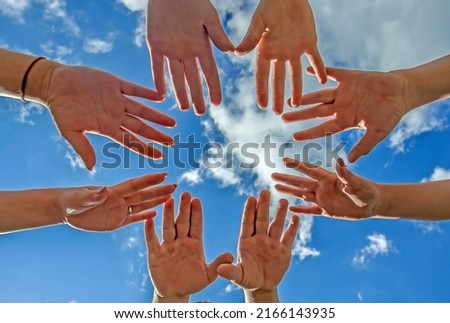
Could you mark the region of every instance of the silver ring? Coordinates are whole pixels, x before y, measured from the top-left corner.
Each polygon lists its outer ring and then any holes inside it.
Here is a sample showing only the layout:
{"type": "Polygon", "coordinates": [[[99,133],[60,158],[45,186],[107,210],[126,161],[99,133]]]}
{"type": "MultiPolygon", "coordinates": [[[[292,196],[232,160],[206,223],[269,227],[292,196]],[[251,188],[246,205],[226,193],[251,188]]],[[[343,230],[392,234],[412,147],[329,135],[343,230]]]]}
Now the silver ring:
{"type": "Polygon", "coordinates": [[[133,214],[132,210],[132,206],[129,206],[128,209],[128,213],[129,215],[133,214]]]}

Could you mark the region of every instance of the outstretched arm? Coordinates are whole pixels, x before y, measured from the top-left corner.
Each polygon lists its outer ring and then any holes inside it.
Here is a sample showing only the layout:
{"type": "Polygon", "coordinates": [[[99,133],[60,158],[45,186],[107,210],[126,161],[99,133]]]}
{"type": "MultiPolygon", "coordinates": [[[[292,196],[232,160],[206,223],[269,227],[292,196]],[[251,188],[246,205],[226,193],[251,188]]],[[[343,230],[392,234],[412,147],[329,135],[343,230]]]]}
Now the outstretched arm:
{"type": "Polygon", "coordinates": [[[236,48],[237,53],[243,55],[257,47],[257,62],[255,73],[256,92],[258,105],[262,108],[267,108],[269,98],[268,89],[270,69],[273,69],[272,87],[273,95],[273,111],[277,114],[282,114],[285,103],[284,99],[286,71],[286,66],[288,62],[292,91],[292,96],[288,103],[291,106],[299,106],[302,101],[302,71],[301,56],[306,54],[321,83],[326,83],[327,77],[325,68],[317,46],[317,37],[313,13],[307,0],[261,0],[253,15],[248,31],[241,43],[236,48]]]}
{"type": "MultiPolygon", "coordinates": [[[[367,154],[391,132],[405,114],[414,109],[428,103],[450,97],[450,55],[424,65],[409,69],[392,71],[387,73],[349,70],[334,68],[327,68],[328,77],[340,83],[337,87],[322,90],[304,95],[302,105],[315,104],[312,107],[284,114],[283,119],[287,122],[294,122],[318,118],[327,118],[324,122],[312,128],[300,131],[294,134],[294,139],[298,141],[308,140],[354,128],[365,129],[366,133],[350,152],[348,158],[351,163],[367,154]]],[[[308,73],[314,73],[313,69],[309,68],[308,73]]]]}
{"type": "Polygon", "coordinates": [[[299,224],[298,216],[293,216],[289,225],[283,233],[288,203],[285,199],[280,201],[273,221],[269,224],[270,202],[270,192],[265,190],[260,193],[259,198],[250,197],[247,201],[243,211],[241,229],[238,247],[238,261],[236,265],[230,264],[219,265],[218,270],[219,275],[229,280],[244,290],[246,302],[279,302],[277,287],[288,269],[291,261],[291,250],[299,224]]]}
{"type": "Polygon", "coordinates": [[[301,205],[291,206],[290,210],[295,213],[304,214],[321,215],[336,218],[352,220],[358,220],[370,218],[404,219],[433,221],[446,220],[450,219],[450,180],[417,184],[383,184],[375,183],[353,174],[345,165],[343,161],[339,160],[336,166],[336,173],[330,172],[319,167],[286,157],[284,161],[287,167],[294,169],[307,177],[288,174],[274,173],[271,177],[278,182],[276,189],[282,193],[291,195],[309,203],[308,205],[301,205]]]}
{"type": "Polygon", "coordinates": [[[34,190],[11,192],[0,192],[0,234],[60,224],[67,224],[79,230],[102,232],[111,231],[132,223],[155,217],[156,211],[148,210],[165,202],[176,189],[176,184],[160,185],[166,178],[166,174],[152,174],[126,181],[110,187],[88,187],[34,190]]]}
{"type": "Polygon", "coordinates": [[[206,262],[204,254],[202,233],[203,229],[203,214],[200,199],[192,199],[190,193],[183,193],[180,199],[178,216],[174,219],[174,200],[170,199],[164,204],[162,231],[162,243],[157,236],[153,219],[146,221],[145,231],[148,253],[148,266],[150,275],[154,288],[153,303],[173,303],[188,302],[191,294],[198,292],[210,285],[217,277],[217,267],[222,264],[233,262],[232,254],[227,253],[219,255],[209,266],[206,262]]]}
{"type": "Polygon", "coordinates": [[[29,101],[34,101],[47,106],[60,133],[72,146],[82,159],[86,167],[90,170],[94,167],[96,159],[94,150],[85,135],[86,131],[106,136],[146,157],[157,159],[163,158],[162,152],[138,137],[142,137],[157,143],[168,146],[174,143],[173,138],[144,121],[149,121],[167,128],[175,127],[176,123],[173,118],[130,98],[130,96],[138,97],[153,101],[161,101],[164,97],[150,89],[129,82],[106,72],[85,67],[77,66],[68,66],[49,60],[40,60],[36,62],[36,57],[6,50],[0,48],[0,95],[16,98],[23,96],[29,101]],[[22,94],[22,84],[25,77],[26,82],[22,94]],[[28,68],[35,62],[31,69],[28,68]]]}

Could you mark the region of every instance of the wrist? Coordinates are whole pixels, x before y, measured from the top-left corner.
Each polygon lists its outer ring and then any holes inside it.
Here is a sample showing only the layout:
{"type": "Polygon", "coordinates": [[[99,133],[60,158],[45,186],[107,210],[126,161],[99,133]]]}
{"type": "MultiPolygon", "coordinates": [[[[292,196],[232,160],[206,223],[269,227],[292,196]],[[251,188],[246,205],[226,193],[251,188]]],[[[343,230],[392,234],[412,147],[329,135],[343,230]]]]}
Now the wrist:
{"type": "Polygon", "coordinates": [[[27,82],[25,89],[25,97],[27,101],[32,101],[40,103],[46,105],[49,96],[50,86],[55,69],[63,65],[54,61],[48,60],[42,60],[37,62],[29,72],[27,82]]]}
{"type": "Polygon", "coordinates": [[[279,303],[277,288],[274,289],[270,290],[262,289],[250,290],[244,289],[244,293],[246,302],[249,303],[279,303]]]}
{"type": "Polygon", "coordinates": [[[190,298],[190,295],[185,295],[168,297],[164,297],[159,295],[155,292],[154,291],[153,298],[153,303],[188,303],[190,298]]]}
{"type": "Polygon", "coordinates": [[[386,184],[377,184],[377,188],[379,192],[379,195],[377,199],[376,205],[374,208],[374,212],[373,217],[390,218],[399,218],[395,214],[395,192],[393,193],[394,186],[386,184]]]}

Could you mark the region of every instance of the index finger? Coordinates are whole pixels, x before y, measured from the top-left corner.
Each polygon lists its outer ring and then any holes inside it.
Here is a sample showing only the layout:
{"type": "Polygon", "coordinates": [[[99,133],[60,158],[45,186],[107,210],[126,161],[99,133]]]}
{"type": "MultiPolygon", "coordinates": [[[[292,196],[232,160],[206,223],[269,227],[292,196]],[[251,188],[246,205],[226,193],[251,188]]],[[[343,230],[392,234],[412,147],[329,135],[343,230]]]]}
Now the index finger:
{"type": "Polygon", "coordinates": [[[286,165],[287,167],[292,168],[310,177],[311,178],[319,181],[324,179],[334,173],[332,173],[320,167],[307,163],[303,162],[290,158],[284,158],[283,161],[286,165]]]}
{"type": "Polygon", "coordinates": [[[153,108],[147,106],[137,101],[127,98],[125,104],[125,110],[130,114],[165,127],[171,128],[176,126],[176,120],[170,116],[159,111],[153,108]]]}
{"type": "Polygon", "coordinates": [[[256,209],[257,201],[255,197],[249,197],[246,202],[244,208],[241,222],[241,226],[240,239],[243,239],[252,237],[254,233],[255,229],[255,223],[256,209]]]}
{"type": "Polygon", "coordinates": [[[327,81],[327,72],[324,64],[318,49],[316,45],[311,51],[306,52],[308,58],[313,68],[318,79],[321,84],[325,84],[327,81]]]}
{"type": "Polygon", "coordinates": [[[156,174],[151,174],[125,181],[112,187],[120,196],[125,197],[129,196],[135,193],[148,187],[156,185],[162,183],[166,178],[169,175],[165,173],[160,173],[156,174]]]}

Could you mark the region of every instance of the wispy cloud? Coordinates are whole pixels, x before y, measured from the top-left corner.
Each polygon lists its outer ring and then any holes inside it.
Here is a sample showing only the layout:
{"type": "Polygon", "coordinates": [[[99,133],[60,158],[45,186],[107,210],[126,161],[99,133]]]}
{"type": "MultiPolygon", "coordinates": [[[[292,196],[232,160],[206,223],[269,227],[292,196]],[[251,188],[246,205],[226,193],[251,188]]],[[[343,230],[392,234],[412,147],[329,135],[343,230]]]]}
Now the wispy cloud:
{"type": "Polygon", "coordinates": [[[394,250],[392,243],[392,241],[388,240],[384,234],[375,233],[366,237],[369,241],[369,244],[361,249],[362,250],[357,251],[352,261],[352,264],[357,267],[364,267],[372,259],[379,255],[386,255],[394,250]]]}
{"type": "Polygon", "coordinates": [[[398,153],[405,153],[407,149],[406,142],[412,138],[427,132],[442,130],[447,127],[447,122],[445,117],[439,113],[439,110],[432,106],[428,106],[408,113],[402,120],[398,126],[390,136],[389,139],[389,147],[398,153]]]}
{"type": "Polygon", "coordinates": [[[147,6],[147,0],[117,0],[118,2],[123,4],[126,8],[132,12],[138,13],[137,23],[134,32],[134,38],[133,42],[139,49],[143,46],[145,42],[146,32],[146,23],[145,14],[147,6]]]}
{"type": "Polygon", "coordinates": [[[438,222],[429,222],[417,221],[413,221],[413,223],[414,227],[419,229],[421,230],[423,234],[439,233],[443,233],[443,229],[442,228],[438,222]]]}
{"type": "Polygon", "coordinates": [[[201,176],[201,169],[193,169],[182,174],[179,180],[180,182],[184,182],[188,183],[189,186],[194,186],[204,182],[203,178],[201,176]]]}
{"type": "Polygon", "coordinates": [[[33,125],[36,123],[30,118],[34,115],[41,115],[43,111],[43,107],[40,105],[36,103],[31,102],[29,103],[21,104],[17,104],[17,105],[19,112],[15,119],[15,121],[26,124],[33,125]]]}
{"type": "Polygon", "coordinates": [[[425,178],[420,182],[427,182],[445,180],[450,179],[450,169],[448,169],[448,170],[438,166],[436,166],[433,172],[429,178],[425,178]]]}
{"type": "Polygon", "coordinates": [[[81,30],[75,20],[72,16],[68,14],[67,9],[67,5],[65,0],[35,0],[44,6],[44,18],[54,20],[60,20],[63,24],[64,28],[71,34],[75,36],[79,36],[81,34],[81,30]]]}
{"type": "Polygon", "coordinates": [[[111,39],[105,40],[97,38],[89,38],[85,40],[83,47],[84,51],[91,54],[101,54],[111,52],[113,49],[113,40],[111,39]]]}
{"type": "Polygon", "coordinates": [[[240,288],[233,284],[228,284],[225,288],[225,293],[230,293],[235,292],[240,290],[240,288]]]}
{"type": "Polygon", "coordinates": [[[135,12],[140,11],[144,11],[146,8],[147,4],[147,0],[117,0],[118,2],[123,4],[124,5],[131,11],[135,12]]]}
{"type": "MultiPolygon", "coordinates": [[[[67,149],[64,155],[64,157],[69,163],[69,164],[74,171],[82,170],[83,171],[87,171],[84,164],[83,160],[81,158],[68,143],[66,147],[66,148],[67,149]]],[[[95,168],[93,170],[89,172],[89,174],[91,178],[95,176],[97,172],[97,168],[93,167],[95,168]]]]}
{"type": "Polygon", "coordinates": [[[0,13],[7,16],[17,19],[18,22],[23,23],[24,23],[23,14],[26,9],[28,9],[31,3],[31,0],[0,0],[0,13]]]}

